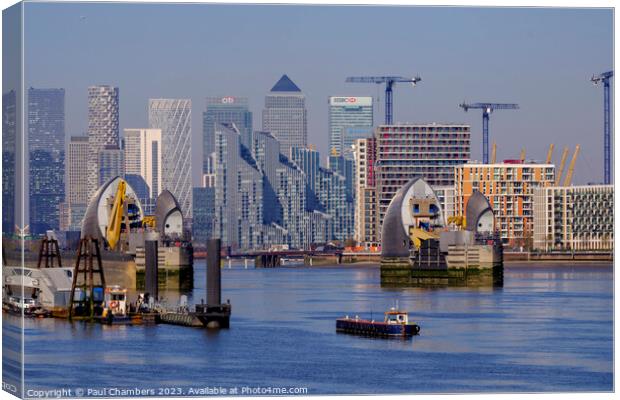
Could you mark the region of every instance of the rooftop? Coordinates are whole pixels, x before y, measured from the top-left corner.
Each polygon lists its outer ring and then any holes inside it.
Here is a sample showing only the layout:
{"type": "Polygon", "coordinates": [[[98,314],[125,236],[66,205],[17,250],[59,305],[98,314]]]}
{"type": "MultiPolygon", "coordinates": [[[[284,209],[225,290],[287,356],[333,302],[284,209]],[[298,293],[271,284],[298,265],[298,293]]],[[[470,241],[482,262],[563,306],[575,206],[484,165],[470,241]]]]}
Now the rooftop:
{"type": "Polygon", "coordinates": [[[270,92],[302,92],[299,88],[285,73],[272,88],[270,92]]]}

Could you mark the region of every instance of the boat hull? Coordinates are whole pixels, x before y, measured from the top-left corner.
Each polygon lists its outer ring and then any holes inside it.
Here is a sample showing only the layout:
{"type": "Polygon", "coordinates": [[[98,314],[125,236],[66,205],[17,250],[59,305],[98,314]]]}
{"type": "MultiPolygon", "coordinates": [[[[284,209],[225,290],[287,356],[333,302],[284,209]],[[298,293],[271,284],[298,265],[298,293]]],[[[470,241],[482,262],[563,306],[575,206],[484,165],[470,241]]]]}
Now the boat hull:
{"type": "Polygon", "coordinates": [[[336,331],[338,332],[365,336],[388,337],[410,337],[419,333],[420,327],[415,324],[390,324],[382,322],[377,322],[365,320],[360,320],[343,318],[336,321],[336,331]]]}

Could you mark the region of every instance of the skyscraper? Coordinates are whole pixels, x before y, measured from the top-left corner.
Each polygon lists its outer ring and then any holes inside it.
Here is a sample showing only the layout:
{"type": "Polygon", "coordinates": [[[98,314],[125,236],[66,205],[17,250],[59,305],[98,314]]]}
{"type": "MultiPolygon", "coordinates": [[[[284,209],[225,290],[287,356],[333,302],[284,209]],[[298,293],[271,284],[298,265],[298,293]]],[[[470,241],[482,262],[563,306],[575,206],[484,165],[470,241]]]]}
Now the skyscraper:
{"type": "Polygon", "coordinates": [[[352,158],[351,148],[350,147],[355,139],[372,136],[373,116],[373,101],[372,97],[352,97],[339,96],[337,97],[329,97],[329,137],[330,151],[337,155],[347,156],[347,158],[352,158]]]}
{"type": "Polygon", "coordinates": [[[10,235],[13,233],[15,224],[16,192],[16,169],[17,111],[16,92],[12,90],[3,94],[2,99],[2,229],[3,235],[10,235]]]}
{"type": "Polygon", "coordinates": [[[224,123],[234,123],[240,132],[241,136],[241,141],[247,148],[251,148],[251,136],[253,127],[252,114],[249,110],[248,105],[248,99],[244,97],[223,96],[225,97],[208,97],[206,100],[206,110],[203,114],[203,173],[212,173],[213,169],[212,164],[212,155],[215,150],[215,131],[217,124],[224,123]]]}
{"type": "Polygon", "coordinates": [[[89,198],[89,186],[87,173],[90,162],[89,156],[90,152],[89,140],[88,136],[71,136],[69,143],[66,158],[65,181],[65,201],[61,203],[59,211],[60,215],[60,230],[64,231],[73,230],[79,230],[82,218],[83,218],[89,198]]]}
{"type": "Polygon", "coordinates": [[[88,163],[88,174],[89,198],[99,186],[99,173],[100,167],[98,164],[99,156],[99,152],[106,147],[120,149],[119,122],[119,92],[118,88],[112,86],[101,85],[88,87],[88,132],[90,152],[89,158],[92,162],[88,163]]]}
{"type": "Polygon", "coordinates": [[[89,153],[90,149],[88,136],[72,136],[69,142],[66,160],[66,175],[65,182],[66,202],[73,204],[86,204],[89,199],[89,191],[87,175],[84,173],[88,169],[89,161],[89,153]]]}
{"type": "Polygon", "coordinates": [[[59,230],[59,204],[64,201],[65,191],[64,179],[65,159],[65,89],[36,89],[31,87],[28,91],[28,136],[29,158],[29,212],[31,232],[40,235],[49,229],[59,230]]]}
{"type": "Polygon", "coordinates": [[[305,147],[307,144],[307,111],[305,107],[305,97],[297,85],[291,81],[287,75],[283,75],[280,79],[273,87],[270,92],[265,98],[265,107],[263,111],[262,129],[272,133],[278,140],[281,144],[281,149],[282,153],[288,155],[291,147],[305,147]]]}
{"type": "Polygon", "coordinates": [[[192,187],[191,164],[191,99],[149,99],[149,129],[161,129],[162,151],[163,156],[162,169],[162,190],[169,190],[177,200],[185,217],[190,219],[192,214],[192,187]]]}
{"type": "Polygon", "coordinates": [[[115,146],[109,145],[100,150],[98,154],[98,163],[99,167],[98,176],[98,187],[104,184],[114,177],[119,176],[125,179],[124,158],[124,150],[115,146]]]}
{"type": "Polygon", "coordinates": [[[162,190],[162,142],[161,138],[162,134],[160,129],[124,129],[125,149],[125,172],[126,176],[134,175],[142,178],[146,184],[148,192],[146,197],[155,200],[162,190]]]}

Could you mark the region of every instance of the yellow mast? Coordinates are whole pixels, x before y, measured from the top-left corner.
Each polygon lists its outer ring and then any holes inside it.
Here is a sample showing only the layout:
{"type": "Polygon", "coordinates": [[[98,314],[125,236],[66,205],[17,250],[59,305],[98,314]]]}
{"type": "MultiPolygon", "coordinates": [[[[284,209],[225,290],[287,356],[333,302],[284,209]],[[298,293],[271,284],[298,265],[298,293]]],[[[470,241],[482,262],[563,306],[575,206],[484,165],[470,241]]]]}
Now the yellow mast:
{"type": "Polygon", "coordinates": [[[547,152],[546,164],[550,164],[552,159],[552,155],[554,150],[554,145],[552,142],[549,147],[548,154],[547,152]]]}
{"type": "Polygon", "coordinates": [[[559,170],[557,172],[555,184],[555,186],[559,186],[561,181],[561,179],[566,161],[568,154],[568,147],[565,147],[562,154],[559,170]]]}
{"type": "Polygon", "coordinates": [[[491,164],[495,164],[496,160],[496,153],[497,147],[495,142],[493,142],[491,158],[490,162],[491,164]]]}
{"type": "Polygon", "coordinates": [[[526,157],[526,152],[525,148],[522,148],[520,155],[520,158],[521,162],[524,162],[526,157]]]}
{"type": "Polygon", "coordinates": [[[567,175],[564,182],[564,186],[568,186],[571,184],[572,176],[573,174],[576,161],[578,155],[580,150],[580,145],[576,145],[575,151],[571,160],[571,162],[568,169],[567,175]]]}

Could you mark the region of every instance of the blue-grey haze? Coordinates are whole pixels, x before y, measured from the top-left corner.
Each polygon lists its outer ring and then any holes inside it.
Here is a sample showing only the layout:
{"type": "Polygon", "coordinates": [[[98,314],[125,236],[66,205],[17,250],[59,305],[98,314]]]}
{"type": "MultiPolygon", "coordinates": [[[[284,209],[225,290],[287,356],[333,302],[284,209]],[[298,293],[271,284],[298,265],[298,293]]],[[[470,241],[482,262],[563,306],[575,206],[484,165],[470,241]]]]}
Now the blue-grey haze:
{"type": "MultiPolygon", "coordinates": [[[[395,121],[422,122],[463,122],[472,124],[473,158],[481,159],[481,113],[474,109],[465,114],[457,105],[464,100],[520,103],[519,111],[498,111],[491,116],[491,140],[498,143],[498,159],[516,158],[524,145],[530,158],[543,160],[550,142],[556,143],[555,161],[564,146],[583,145],[573,180],[578,184],[602,180],[603,117],[602,88],[591,86],[590,75],[613,68],[613,13],[611,9],[526,8],[494,8],[334,6],[208,5],[204,4],[63,4],[28,3],[25,8],[25,84],[34,87],[65,87],[67,136],[87,131],[87,86],[106,83],[120,88],[120,128],[147,127],[147,98],[189,98],[193,99],[192,145],[193,182],[198,185],[202,158],[202,114],[207,96],[230,95],[250,97],[250,110],[260,116],[265,94],[283,73],[288,74],[307,96],[309,143],[316,143],[324,161],[328,156],[327,98],[331,95],[361,95],[384,96],[378,86],[344,83],[349,75],[420,74],[422,81],[415,89],[403,84],[395,88],[395,121]]],[[[383,119],[383,106],[376,113],[375,122],[383,119]]],[[[254,128],[260,128],[260,120],[254,120],[254,128]]]]}

